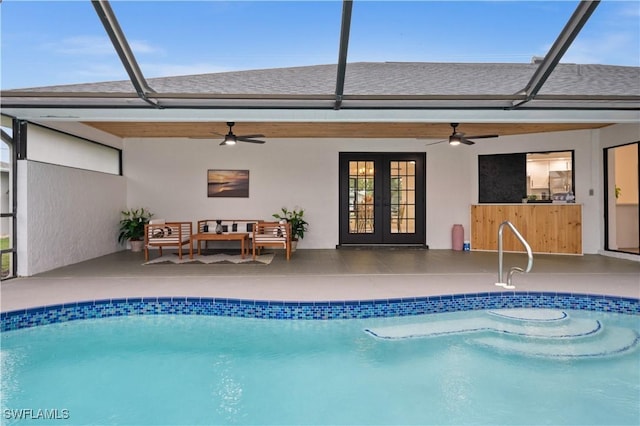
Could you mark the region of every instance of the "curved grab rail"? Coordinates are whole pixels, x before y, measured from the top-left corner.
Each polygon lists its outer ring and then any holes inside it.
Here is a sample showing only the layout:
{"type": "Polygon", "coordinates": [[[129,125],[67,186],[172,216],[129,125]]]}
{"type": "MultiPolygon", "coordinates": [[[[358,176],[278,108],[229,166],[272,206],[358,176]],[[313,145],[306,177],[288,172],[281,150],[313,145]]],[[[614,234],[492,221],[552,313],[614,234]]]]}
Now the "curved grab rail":
{"type": "Polygon", "coordinates": [[[533,263],[533,257],[530,245],[529,244],[510,221],[505,221],[500,224],[498,232],[498,254],[499,258],[498,273],[498,282],[494,285],[503,287],[506,289],[513,289],[516,287],[511,284],[514,272],[527,273],[532,269],[533,263]],[[524,269],[515,266],[510,269],[508,274],[506,283],[503,282],[503,243],[502,238],[504,226],[508,226],[525,248],[528,258],[528,263],[526,269],[524,269]]]}

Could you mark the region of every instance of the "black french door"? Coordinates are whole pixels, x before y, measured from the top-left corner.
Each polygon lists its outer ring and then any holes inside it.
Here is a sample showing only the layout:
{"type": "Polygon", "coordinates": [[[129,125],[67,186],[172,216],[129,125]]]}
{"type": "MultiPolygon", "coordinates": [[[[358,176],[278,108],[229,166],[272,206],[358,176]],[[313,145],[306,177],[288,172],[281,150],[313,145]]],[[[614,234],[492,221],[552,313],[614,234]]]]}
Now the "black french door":
{"type": "Polygon", "coordinates": [[[340,179],[340,245],[425,245],[425,153],[341,153],[339,161],[340,179]]]}

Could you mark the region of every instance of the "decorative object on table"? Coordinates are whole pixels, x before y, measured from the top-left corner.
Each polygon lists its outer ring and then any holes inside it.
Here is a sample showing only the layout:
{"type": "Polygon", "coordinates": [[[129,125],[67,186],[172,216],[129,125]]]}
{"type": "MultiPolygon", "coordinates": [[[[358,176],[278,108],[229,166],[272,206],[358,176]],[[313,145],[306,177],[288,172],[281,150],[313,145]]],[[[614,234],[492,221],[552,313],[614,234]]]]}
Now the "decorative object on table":
{"type": "Polygon", "coordinates": [[[128,241],[130,244],[132,252],[140,252],[142,249],[144,237],[144,232],[145,226],[154,214],[140,207],[140,209],[132,209],[121,212],[122,218],[120,221],[120,226],[118,240],[121,244],[128,241]]]}
{"type": "Polygon", "coordinates": [[[209,227],[208,222],[204,222],[206,223],[203,226],[203,232],[208,233],[209,231],[209,227]]]}
{"type": "Polygon", "coordinates": [[[216,220],[216,224],[215,231],[216,234],[222,234],[223,232],[223,227],[221,222],[223,221],[219,220],[216,220]]]}
{"type": "Polygon", "coordinates": [[[287,221],[291,224],[291,231],[292,251],[295,251],[298,239],[303,239],[305,233],[308,229],[308,223],[304,219],[304,209],[297,209],[289,210],[285,207],[282,207],[281,212],[272,215],[274,218],[287,221]]]}
{"type": "Polygon", "coordinates": [[[207,173],[207,197],[230,197],[249,198],[249,170],[226,170],[210,169],[207,173]]]}

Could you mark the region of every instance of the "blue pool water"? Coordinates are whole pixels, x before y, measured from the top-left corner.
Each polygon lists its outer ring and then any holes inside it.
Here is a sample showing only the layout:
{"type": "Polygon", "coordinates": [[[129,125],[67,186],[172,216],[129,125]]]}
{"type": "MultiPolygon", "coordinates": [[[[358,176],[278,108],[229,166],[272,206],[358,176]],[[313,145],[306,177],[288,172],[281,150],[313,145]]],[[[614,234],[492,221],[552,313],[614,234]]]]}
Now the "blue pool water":
{"type": "Polygon", "coordinates": [[[640,333],[640,316],[563,310],[572,322],[557,315],[525,322],[481,311],[403,317],[319,321],[258,319],[180,315],[130,316],[66,322],[1,333],[1,388],[2,424],[137,424],[146,425],[213,424],[640,424],[640,359],[637,340],[640,333]]]}

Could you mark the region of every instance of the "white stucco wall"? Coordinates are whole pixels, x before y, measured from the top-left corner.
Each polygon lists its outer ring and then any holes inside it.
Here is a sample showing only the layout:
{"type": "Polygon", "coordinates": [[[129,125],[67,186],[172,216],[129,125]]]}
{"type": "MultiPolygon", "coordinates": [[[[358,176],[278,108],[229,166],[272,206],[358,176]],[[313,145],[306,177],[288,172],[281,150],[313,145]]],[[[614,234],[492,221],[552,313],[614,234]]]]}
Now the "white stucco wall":
{"type": "Polygon", "coordinates": [[[640,141],[640,124],[620,124],[612,126],[606,127],[599,130],[600,136],[600,147],[603,148],[640,141]]]}
{"type": "MultiPolygon", "coordinates": [[[[504,137],[482,140],[474,146],[449,147],[446,143],[428,146],[426,140],[330,139],[297,140],[287,139],[269,139],[265,145],[240,144],[234,147],[221,147],[216,140],[182,139],[126,139],[124,146],[124,174],[127,178],[127,206],[148,208],[159,217],[169,220],[181,220],[249,218],[267,219],[282,206],[304,208],[311,230],[300,244],[300,248],[334,248],[338,241],[338,152],[371,152],[382,151],[427,152],[427,195],[426,244],[435,249],[451,249],[451,226],[458,222],[465,226],[465,238],[469,238],[470,222],[470,205],[477,202],[477,187],[478,181],[477,156],[481,154],[575,150],[576,201],[583,205],[583,253],[597,253],[602,246],[602,197],[601,130],[585,130],[504,137]],[[207,169],[250,169],[250,197],[245,199],[229,198],[206,198],[206,173],[207,169]]],[[[637,126],[627,125],[622,130],[623,135],[612,139],[631,141],[637,126]]],[[[605,133],[617,135],[616,125],[605,133]]]]}
{"type": "Polygon", "coordinates": [[[117,233],[120,211],[124,209],[126,201],[125,188],[125,179],[121,176],[101,173],[31,161],[18,161],[18,177],[20,187],[18,205],[18,276],[28,276],[70,264],[112,253],[118,250],[117,233]]]}
{"type": "Polygon", "coordinates": [[[119,153],[117,149],[101,144],[91,142],[36,125],[29,125],[27,134],[28,159],[78,168],[115,174],[119,174],[119,153]]]}
{"type": "Polygon", "coordinates": [[[473,186],[475,162],[477,164],[477,158],[472,147],[466,146],[450,147],[447,142],[426,147],[427,155],[427,192],[426,196],[427,224],[427,244],[434,249],[452,249],[451,231],[454,224],[463,224],[465,241],[470,239],[470,206],[477,197],[477,185],[473,186]]]}

